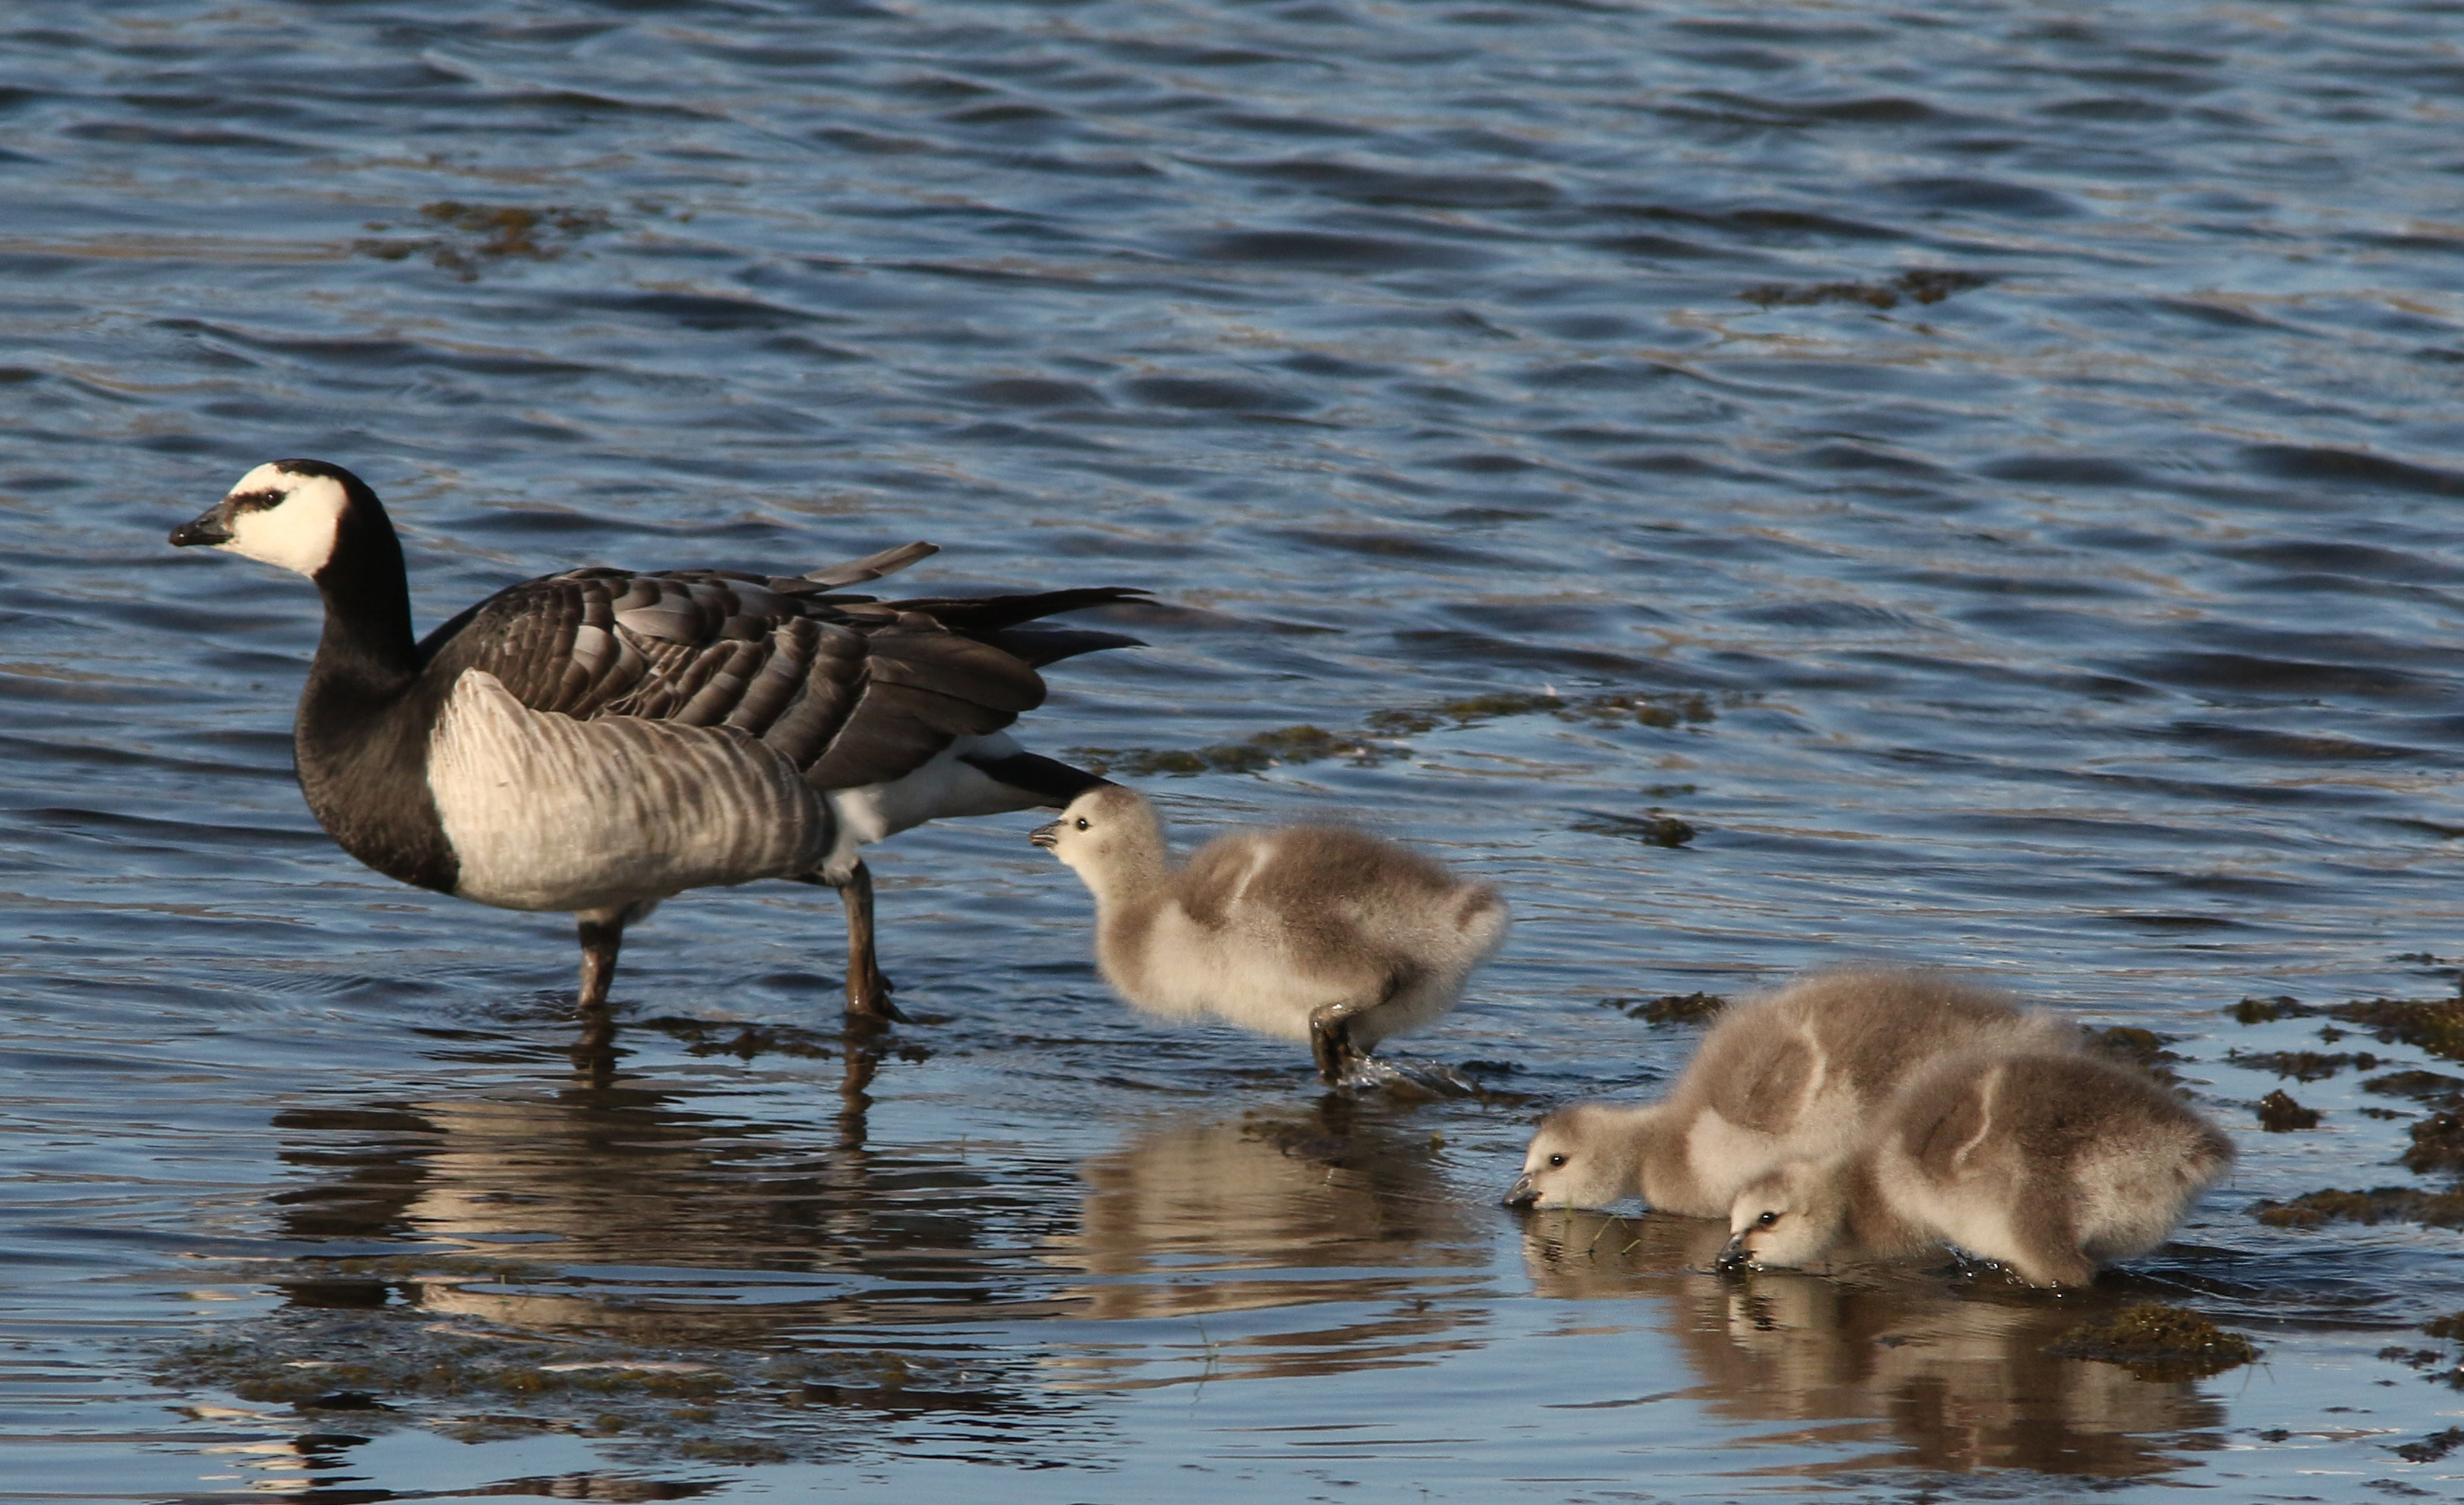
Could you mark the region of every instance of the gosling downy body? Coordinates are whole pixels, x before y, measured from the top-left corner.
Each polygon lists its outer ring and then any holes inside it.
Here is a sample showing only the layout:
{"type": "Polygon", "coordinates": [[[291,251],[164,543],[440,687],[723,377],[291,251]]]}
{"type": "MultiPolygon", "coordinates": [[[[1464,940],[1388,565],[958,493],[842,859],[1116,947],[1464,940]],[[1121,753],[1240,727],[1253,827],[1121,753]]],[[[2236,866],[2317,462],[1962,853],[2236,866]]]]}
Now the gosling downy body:
{"type": "Polygon", "coordinates": [[[1309,1042],[1320,1073],[1330,1082],[1340,1082],[1379,1041],[1433,1022],[1455,1004],[1471,971],[1502,945],[1509,923],[1506,906],[1492,885],[1463,882],[1433,860],[1357,830],[1337,826],[1298,826],[1221,836],[1176,867],[1154,807],[1131,790],[1107,785],[1086,792],[1030,838],[1078,872],[1097,903],[1097,962],[1108,982],[1134,1007],[1177,1019],[1212,1015],[1259,1032],[1309,1042]]]}
{"type": "Polygon", "coordinates": [[[2229,1171],[2234,1154],[2231,1140],[2170,1092],[2136,1070],[2087,1055],[1960,1055],[1936,1060],[1907,1083],[1847,1153],[1790,1161],[1739,1190],[1721,1268],[1804,1267],[1849,1255],[1887,1259],[1938,1253],[1948,1245],[2003,1264],[2035,1286],[2082,1285],[2104,1264],[2147,1252],[2165,1241],[2195,1197],[2229,1171]]]}
{"type": "Polygon", "coordinates": [[[2003,995],[1932,971],[1856,969],[1819,974],[1727,1012],[1709,1031],[1672,1092],[1659,1103],[1638,1106],[1585,1101],[1558,1109],[1541,1120],[1529,1147],[1523,1172],[1506,1196],[1507,1206],[1602,1209],[1637,1195],[1655,1211],[1698,1217],[1727,1217],[1741,1187],[1793,1157],[1837,1151],[1917,1068],[1940,1054],[1974,1049],[2065,1051],[2078,1049],[2079,1034],[2066,1019],[2023,1009],[2003,995]]]}
{"type": "Polygon", "coordinates": [[[1038,667],[1080,652],[1135,643],[1120,635],[1037,626],[1036,618],[1144,595],[1114,587],[970,600],[877,600],[840,593],[936,552],[922,542],[788,578],[707,570],[576,569],[513,585],[414,640],[402,547],[377,494],[348,469],[315,460],[282,460],[261,466],[168,541],[232,552],[307,575],[322,595],[326,622],[295,723],[297,772],[311,813],[349,854],[390,878],[504,908],[574,912],[583,949],[580,1000],[587,1018],[602,1014],[626,925],[686,888],[785,877],[838,887],[848,914],[848,1014],[896,1019],[873,953],[871,888],[859,847],[929,818],[1062,805],[1100,778],[1021,750],[1003,730],[1044,698],[1038,667]]]}

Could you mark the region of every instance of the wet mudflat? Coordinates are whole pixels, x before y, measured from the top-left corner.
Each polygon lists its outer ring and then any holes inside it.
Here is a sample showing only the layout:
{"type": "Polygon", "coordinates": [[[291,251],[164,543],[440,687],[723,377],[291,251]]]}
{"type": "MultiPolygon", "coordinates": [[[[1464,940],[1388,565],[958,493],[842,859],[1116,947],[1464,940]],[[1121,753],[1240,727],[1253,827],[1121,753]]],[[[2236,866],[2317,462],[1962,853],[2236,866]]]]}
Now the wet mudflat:
{"type": "Polygon", "coordinates": [[[1250,6],[29,4],[0,17],[0,1499],[589,1497],[1755,1499],[2143,1496],[2380,1500],[2457,1494],[2464,1068],[2456,1010],[2464,241],[2454,7],[1250,6]],[[1518,929],[1454,1018],[1397,1049],[1479,1081],[1478,1098],[1325,1097],[1290,1046],[1131,1016],[1092,973],[1085,892],[1008,818],[913,833],[879,852],[885,961],[914,1021],[853,1060],[835,1028],[839,920],[830,896],[781,883],[679,899],[627,942],[614,1077],[572,1068],[568,927],[405,890],[353,865],[311,824],[289,779],[287,726],[318,621],[300,581],[161,541],[249,467],[286,454],[351,465],[404,525],[422,628],[508,581],[579,562],[794,569],[931,537],[918,590],[1145,584],[1159,604],[1104,616],[1151,645],[1058,666],[1029,742],[1137,781],[1193,839],[1231,821],[1359,818],[1505,886],[1518,929]],[[1715,1279],[1708,1224],[1506,1211],[1494,1203],[1543,1104],[1656,1090],[1699,1036],[1700,1007],[1826,963],[1879,957],[1953,964],[2123,1034],[2237,1134],[2243,1162],[2164,1253],[2059,1298],[1969,1269],[1715,1279]],[[2207,1378],[2150,1378],[2046,1348],[2151,1298],[2250,1335],[2260,1361],[2207,1378]]]}

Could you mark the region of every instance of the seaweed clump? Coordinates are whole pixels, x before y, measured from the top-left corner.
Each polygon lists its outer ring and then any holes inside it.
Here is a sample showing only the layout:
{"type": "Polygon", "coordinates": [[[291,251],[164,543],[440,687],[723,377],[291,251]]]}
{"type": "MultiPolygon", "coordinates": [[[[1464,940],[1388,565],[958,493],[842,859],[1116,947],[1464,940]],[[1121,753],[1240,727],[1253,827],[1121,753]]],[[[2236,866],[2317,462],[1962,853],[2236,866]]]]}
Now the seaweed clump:
{"type": "Polygon", "coordinates": [[[2379,999],[2355,1001],[2328,1008],[2325,1013],[2369,1031],[2382,1042],[2401,1042],[2450,1059],[2464,1059],[2464,998],[2427,1000],[2379,999]]]}
{"type": "Polygon", "coordinates": [[[2464,1172],[2464,1116],[2453,1108],[2432,1115],[2414,1124],[2410,1130],[2412,1144],[2400,1158],[2400,1163],[2417,1173],[2464,1172]]]}
{"type": "Polygon", "coordinates": [[[2054,1356],[2092,1360],[2119,1364],[2138,1379],[2175,1380],[2207,1377],[2254,1361],[2258,1352],[2246,1336],[2223,1328],[2195,1313],[2155,1302],[2140,1302],[2124,1308],[2108,1322],[2085,1324],[2071,1331],[2044,1351],[2054,1356]]]}
{"type": "MultiPolygon", "coordinates": [[[[610,229],[609,216],[602,210],[553,205],[542,207],[476,205],[447,199],[422,206],[418,213],[440,233],[406,238],[363,238],[353,243],[354,253],[395,262],[424,252],[436,267],[454,273],[466,281],[475,279],[482,265],[506,259],[553,260],[561,257],[574,240],[610,229]]],[[[372,223],[371,229],[390,227],[372,223]]]]}
{"type": "Polygon", "coordinates": [[[1824,303],[1861,303],[1879,310],[1894,309],[1903,298],[1921,304],[1934,304],[1953,294],[1985,287],[1993,279],[1983,273],[1948,269],[1912,269],[1883,282],[1836,282],[1805,285],[1761,284],[1743,290],[1737,296],[1764,308],[1816,305],[1824,303]]]}
{"type": "Polygon", "coordinates": [[[1629,1017],[1639,1019],[1653,1026],[1706,1022],[1726,1008],[1727,1001],[1723,997],[1703,991],[1683,995],[1663,995],[1648,998],[1613,997],[1600,1000],[1601,1006],[1616,1009],[1629,1017]]]}
{"type": "Polygon", "coordinates": [[[2284,1202],[2264,1200],[2252,1204],[2251,1211],[2262,1223],[2277,1227],[2309,1229],[2339,1221],[2374,1225],[2383,1222],[2413,1221],[2431,1227],[2464,1228],[2464,1193],[2430,1191],[2408,1188],[2378,1188],[2364,1192],[2331,1189],[2307,1193],[2284,1202]]]}
{"type": "Polygon", "coordinates": [[[2181,1036],[2162,1035],[2145,1028],[2132,1026],[2113,1026],[2087,1032],[2090,1044],[2103,1053],[2135,1066],[2168,1086],[2181,1087],[2184,1080],[2170,1066],[2185,1059],[2166,1047],[2180,1040],[2181,1036]]]}
{"type": "Polygon", "coordinates": [[[1193,749],[1116,749],[1089,747],[1069,749],[1097,774],[1147,776],[1254,772],[1341,757],[1358,766],[1373,766],[1398,752],[1404,740],[1435,731],[1467,728],[1500,718],[1540,713],[1581,724],[1604,728],[1630,725],[1664,730],[1703,725],[1717,719],[1714,705],[1705,693],[1614,692],[1569,699],[1550,692],[1492,691],[1425,708],[1391,708],[1371,712],[1358,731],[1332,731],[1304,724],[1264,731],[1241,740],[1193,749]]]}
{"type": "Polygon", "coordinates": [[[2246,1052],[2237,1049],[2227,1052],[2228,1062],[2250,1069],[2268,1071],[2278,1077],[2308,1082],[2331,1078],[2348,1066],[2366,1071],[2383,1064],[2382,1058],[2369,1053],[2299,1051],[2246,1052]]]}
{"type": "Polygon", "coordinates": [[[2440,1461],[2464,1443],[2464,1428],[2449,1428],[2426,1437],[2420,1442],[2396,1446],[2392,1450],[2407,1461],[2420,1463],[2440,1461]]]}
{"type": "Polygon", "coordinates": [[[1638,818],[1596,813],[1573,822],[1572,829],[1591,834],[1641,840],[1647,843],[1674,849],[1683,847],[1699,834],[1693,825],[1678,818],[1654,810],[1638,818]]]}
{"type": "Polygon", "coordinates": [[[2257,1118],[2262,1129],[2268,1132],[2282,1132],[2310,1129],[2318,1126],[2321,1117],[2321,1111],[2302,1105],[2280,1088],[2267,1094],[2255,1105],[2257,1118]]]}
{"type": "Polygon", "coordinates": [[[2250,1026],[2290,1016],[2309,1016],[2317,1012],[2289,995],[2280,995],[2271,998],[2244,997],[2236,1004],[2224,1011],[2243,1025],[2250,1026]]]}

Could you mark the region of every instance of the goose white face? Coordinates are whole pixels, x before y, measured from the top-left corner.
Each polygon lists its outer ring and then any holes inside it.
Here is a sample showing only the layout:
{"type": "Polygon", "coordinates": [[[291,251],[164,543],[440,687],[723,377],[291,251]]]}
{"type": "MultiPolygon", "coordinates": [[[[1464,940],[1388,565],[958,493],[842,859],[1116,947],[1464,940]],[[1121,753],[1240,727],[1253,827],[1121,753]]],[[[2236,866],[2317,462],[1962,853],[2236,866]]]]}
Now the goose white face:
{"type": "Polygon", "coordinates": [[[289,471],[277,462],[258,466],[242,478],[216,509],[216,517],[229,537],[212,546],[313,577],[331,559],[348,495],[341,482],[328,476],[289,471]]]}

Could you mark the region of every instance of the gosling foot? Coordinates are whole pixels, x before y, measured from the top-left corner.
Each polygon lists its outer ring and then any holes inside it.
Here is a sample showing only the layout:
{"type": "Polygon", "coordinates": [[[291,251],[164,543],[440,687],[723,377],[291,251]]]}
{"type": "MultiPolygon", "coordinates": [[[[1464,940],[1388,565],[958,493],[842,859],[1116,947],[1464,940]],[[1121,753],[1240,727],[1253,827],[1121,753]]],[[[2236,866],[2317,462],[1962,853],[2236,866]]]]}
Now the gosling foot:
{"type": "Polygon", "coordinates": [[[1312,1055],[1322,1080],[1330,1085],[1339,1085],[1369,1058],[1353,1043],[1351,1032],[1354,1019],[1366,1010],[1364,1004],[1337,1003],[1323,1006],[1311,1012],[1309,1022],[1312,1055]]]}

